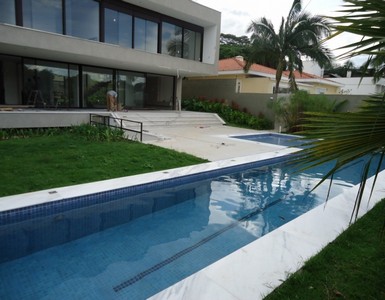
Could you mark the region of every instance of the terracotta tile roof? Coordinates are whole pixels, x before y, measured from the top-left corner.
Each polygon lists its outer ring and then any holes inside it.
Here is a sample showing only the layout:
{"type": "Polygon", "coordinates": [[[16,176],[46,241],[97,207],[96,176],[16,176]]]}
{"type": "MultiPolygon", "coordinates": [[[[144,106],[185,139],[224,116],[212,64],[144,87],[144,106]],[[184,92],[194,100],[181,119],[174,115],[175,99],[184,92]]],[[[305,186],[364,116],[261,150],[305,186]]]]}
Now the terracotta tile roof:
{"type": "MultiPolygon", "coordinates": [[[[219,60],[218,69],[219,72],[224,71],[243,71],[244,65],[245,67],[246,62],[238,59],[234,57],[235,58],[231,58],[219,60]]],[[[275,75],[276,71],[275,69],[263,66],[263,65],[256,64],[252,64],[249,71],[251,71],[275,75]]]]}
{"type": "MultiPolygon", "coordinates": [[[[233,71],[238,71],[243,73],[243,69],[246,63],[244,60],[235,57],[219,60],[218,67],[218,72],[233,71]]],[[[297,69],[294,73],[296,79],[299,80],[303,79],[304,80],[321,80],[335,84],[337,84],[331,80],[329,80],[319,76],[304,72],[300,73],[297,69]]],[[[250,71],[272,75],[275,75],[276,71],[275,69],[271,68],[258,64],[252,64],[249,71],[250,71]]],[[[284,71],[282,79],[288,80],[289,71],[284,71]]]]}
{"type": "MultiPolygon", "coordinates": [[[[304,72],[302,72],[302,75],[297,69],[294,73],[296,79],[325,79],[319,76],[304,72]]],[[[283,74],[288,77],[290,72],[288,71],[284,71],[283,74]]]]}
{"type": "MultiPolygon", "coordinates": [[[[328,83],[334,85],[339,85],[338,83],[334,81],[327,78],[325,78],[312,74],[304,72],[303,71],[301,75],[300,72],[296,70],[295,72],[294,70],[294,74],[297,81],[302,79],[304,80],[311,81],[311,79],[316,80],[321,80],[325,82],[323,83],[328,83]]],[[[284,70],[283,75],[288,77],[289,75],[289,71],[285,71],[284,70]]]]}

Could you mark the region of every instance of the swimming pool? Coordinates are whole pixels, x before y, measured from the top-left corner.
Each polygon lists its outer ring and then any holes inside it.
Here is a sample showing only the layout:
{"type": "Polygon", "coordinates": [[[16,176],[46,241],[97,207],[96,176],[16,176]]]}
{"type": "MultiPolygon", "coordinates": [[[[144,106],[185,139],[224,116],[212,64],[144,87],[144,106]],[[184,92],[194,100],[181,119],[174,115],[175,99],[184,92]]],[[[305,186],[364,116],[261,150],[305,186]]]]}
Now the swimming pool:
{"type": "Polygon", "coordinates": [[[281,146],[298,147],[302,145],[304,141],[301,141],[299,136],[290,135],[286,134],[272,133],[263,133],[261,134],[239,135],[235,136],[231,136],[231,138],[235,138],[243,140],[251,141],[256,142],[272,144],[281,146]]]}
{"type": "MultiPolygon", "coordinates": [[[[0,231],[2,243],[1,254],[7,253],[8,258],[3,257],[3,262],[0,266],[0,297],[6,299],[144,299],[265,234],[318,205],[324,202],[325,187],[321,187],[316,193],[303,197],[321,175],[323,168],[294,176],[290,174],[285,164],[276,165],[277,159],[243,166],[201,174],[128,190],[116,191],[107,195],[94,195],[88,199],[63,200],[62,205],[24,209],[0,215],[3,221],[0,231]],[[129,197],[121,195],[129,193],[129,197]]],[[[336,179],[333,189],[333,196],[358,182],[358,162],[353,169],[343,170],[336,179]]]]}

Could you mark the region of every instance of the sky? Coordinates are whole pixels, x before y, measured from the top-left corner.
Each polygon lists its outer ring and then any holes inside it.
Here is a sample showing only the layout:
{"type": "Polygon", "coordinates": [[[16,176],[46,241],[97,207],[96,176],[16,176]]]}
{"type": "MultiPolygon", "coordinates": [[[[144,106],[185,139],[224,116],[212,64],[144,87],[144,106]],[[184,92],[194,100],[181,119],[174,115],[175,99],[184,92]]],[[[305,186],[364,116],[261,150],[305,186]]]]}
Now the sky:
{"type": "MultiPolygon", "coordinates": [[[[221,12],[221,33],[232,34],[237,36],[248,35],[247,29],[252,20],[264,17],[272,21],[274,27],[277,31],[281,23],[282,17],[286,18],[293,2],[292,0],[206,0],[192,0],[198,3],[206,6],[221,12]]],[[[344,0],[302,0],[303,9],[312,14],[316,15],[333,16],[337,15],[339,10],[343,9],[344,0]]],[[[332,50],[335,56],[342,54],[343,50],[336,50],[340,47],[359,40],[359,37],[351,34],[344,34],[332,39],[326,44],[328,48],[332,50]]],[[[352,60],[359,67],[365,60],[362,56],[352,60]]],[[[345,60],[337,60],[336,63],[341,64],[345,60]]]]}

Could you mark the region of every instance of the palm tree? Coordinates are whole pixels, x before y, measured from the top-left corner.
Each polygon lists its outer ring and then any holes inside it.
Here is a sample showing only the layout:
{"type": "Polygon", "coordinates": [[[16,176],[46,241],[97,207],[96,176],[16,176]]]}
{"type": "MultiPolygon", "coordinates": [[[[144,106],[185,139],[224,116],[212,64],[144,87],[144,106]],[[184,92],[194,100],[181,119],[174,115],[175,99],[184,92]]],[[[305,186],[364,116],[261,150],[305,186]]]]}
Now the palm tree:
{"type": "Polygon", "coordinates": [[[301,0],[294,0],[286,20],[283,17],[278,33],[275,32],[272,22],[263,17],[255,21],[252,21],[247,31],[252,34],[250,38],[252,44],[250,54],[247,58],[245,69],[246,72],[254,62],[271,67],[276,69],[276,76],[275,95],[278,93],[283,71],[289,70],[289,79],[292,89],[297,89],[295,82],[294,71],[297,70],[302,74],[303,66],[301,58],[306,56],[314,60],[322,67],[329,65],[331,60],[331,53],[319,40],[330,35],[329,23],[326,18],[319,16],[312,16],[308,13],[302,10],[301,0]]]}
{"type": "MultiPolygon", "coordinates": [[[[374,163],[376,168],[376,179],[385,154],[385,92],[368,98],[359,112],[351,113],[337,113],[331,114],[309,113],[304,125],[306,129],[303,133],[309,138],[323,138],[309,142],[310,147],[299,152],[299,161],[308,166],[314,166],[329,161],[335,161],[335,165],[319,184],[347,164],[360,157],[368,156],[369,159],[361,175],[361,182],[359,191],[357,195],[354,209],[352,213],[352,220],[356,218],[361,203],[367,177],[369,166],[374,163]]],[[[363,54],[369,55],[368,63],[374,60],[385,61],[385,7],[385,2],[381,0],[344,0],[344,6],[346,15],[334,18],[336,22],[333,26],[338,34],[342,32],[348,32],[362,35],[362,39],[358,42],[346,46],[345,48],[354,48],[344,56],[351,57],[363,54]]],[[[383,72],[383,68],[381,67],[376,71],[383,72]]]]}

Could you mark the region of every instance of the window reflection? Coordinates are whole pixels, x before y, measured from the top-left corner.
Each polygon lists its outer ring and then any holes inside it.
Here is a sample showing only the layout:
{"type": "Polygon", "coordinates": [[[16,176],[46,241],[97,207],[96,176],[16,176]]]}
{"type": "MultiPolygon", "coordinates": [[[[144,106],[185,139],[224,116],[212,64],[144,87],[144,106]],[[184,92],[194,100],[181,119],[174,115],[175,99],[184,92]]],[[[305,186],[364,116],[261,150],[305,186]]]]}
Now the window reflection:
{"type": "Polygon", "coordinates": [[[185,23],[169,18],[169,22],[160,22],[161,15],[155,12],[139,10],[119,1],[119,4],[109,0],[0,0],[0,23],[8,23],[50,32],[58,33],[95,41],[103,41],[107,43],[119,45],[126,48],[131,48],[152,53],[160,53],[192,60],[201,61],[202,35],[202,28],[193,24],[185,23]],[[104,18],[100,20],[100,12],[104,18]],[[20,15],[22,20],[16,19],[20,15]],[[102,31],[103,37],[99,36],[102,31]],[[133,17],[134,13],[138,16],[133,17]]]}
{"type": "Polygon", "coordinates": [[[92,0],[66,0],[66,34],[69,35],[85,39],[99,41],[99,2],[92,0]]]}
{"type": "Polygon", "coordinates": [[[139,18],[135,18],[135,22],[134,43],[134,47],[135,49],[153,53],[157,53],[158,31],[158,24],[154,22],[147,20],[139,18]]]}
{"type": "Polygon", "coordinates": [[[170,56],[182,57],[182,28],[173,24],[172,24],[164,22],[162,24],[162,53],[165,54],[172,55],[170,56]]]}
{"type": "Polygon", "coordinates": [[[1,0],[0,3],[0,21],[1,23],[16,24],[15,4],[15,1],[13,0],[1,0]]]}
{"type": "MultiPolygon", "coordinates": [[[[83,67],[83,96],[85,107],[90,108],[106,108],[106,95],[108,90],[114,89],[113,82],[113,72],[111,69],[107,69],[92,67],[83,67]]],[[[118,99],[120,99],[120,95],[118,93],[118,99]]]]}
{"type": "Polygon", "coordinates": [[[63,33],[62,22],[62,0],[23,0],[22,4],[23,10],[23,26],[27,27],[61,34],[63,33]]]}
{"type": "Polygon", "coordinates": [[[24,62],[23,98],[26,104],[45,107],[53,107],[57,108],[62,107],[74,107],[78,106],[78,70],[77,66],[73,65],[70,67],[66,64],[62,63],[41,61],[37,60],[27,59],[24,62]]]}
{"type": "Polygon", "coordinates": [[[135,73],[131,72],[119,71],[118,74],[118,88],[119,102],[124,109],[136,109],[144,107],[144,92],[146,80],[145,75],[141,73],[135,73]]]}
{"type": "Polygon", "coordinates": [[[132,48],[132,16],[124,13],[109,9],[105,9],[105,43],[117,44],[124,47],[132,48]]]}

